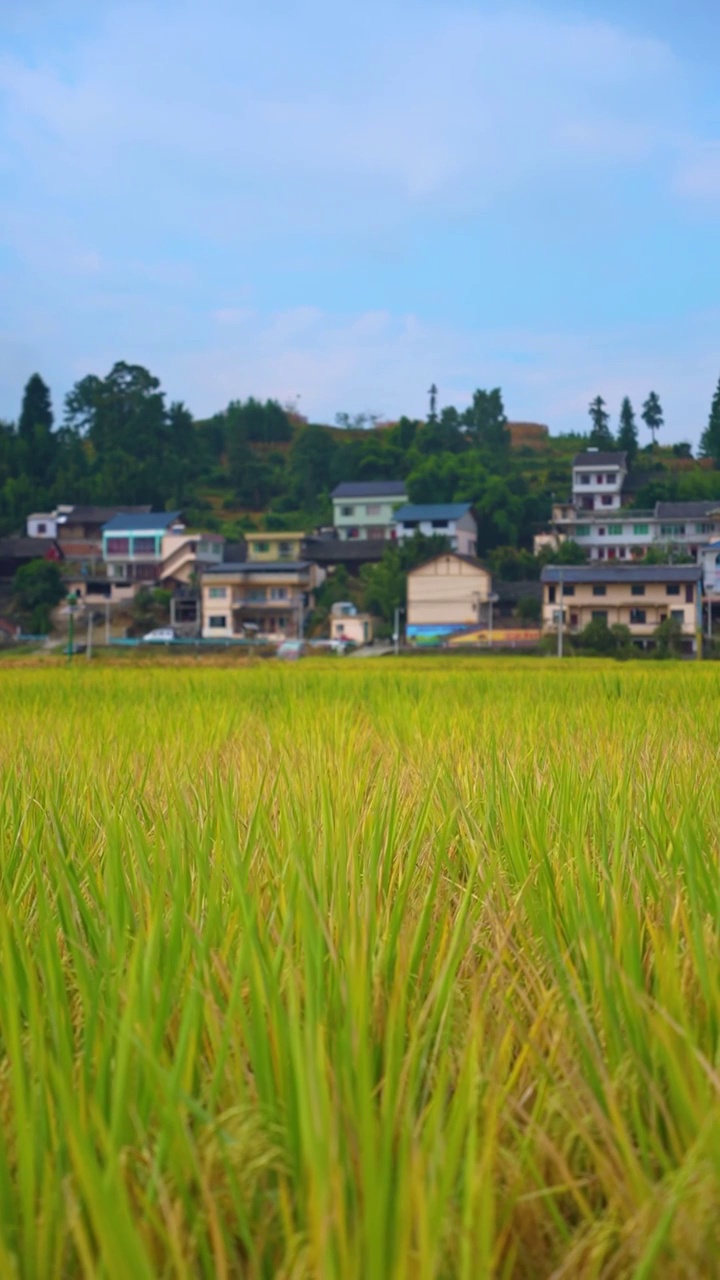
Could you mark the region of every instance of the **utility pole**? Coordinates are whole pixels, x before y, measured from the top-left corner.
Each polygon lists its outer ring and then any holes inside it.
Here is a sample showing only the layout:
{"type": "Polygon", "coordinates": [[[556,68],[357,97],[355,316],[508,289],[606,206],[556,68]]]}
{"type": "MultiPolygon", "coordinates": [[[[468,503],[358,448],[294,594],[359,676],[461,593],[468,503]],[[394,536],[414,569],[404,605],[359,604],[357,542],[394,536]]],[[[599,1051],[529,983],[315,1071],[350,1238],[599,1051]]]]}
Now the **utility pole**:
{"type": "Polygon", "coordinates": [[[299,592],[298,615],[298,639],[303,641],[304,635],[304,600],[303,593],[299,592]]]}
{"type": "Polygon", "coordinates": [[[559,607],[558,634],[558,644],[557,655],[561,660],[563,656],[563,638],[564,616],[563,571],[560,567],[559,578],[559,607]]]}
{"type": "Polygon", "coordinates": [[[69,613],[68,650],[68,661],[72,661],[74,645],[74,612],[77,602],[77,597],[75,593],[70,593],[67,598],[69,613]]]}
{"type": "Polygon", "coordinates": [[[394,650],[395,656],[398,656],[399,652],[400,630],[400,614],[405,611],[399,606],[397,606],[394,611],[394,628],[393,632],[394,650]]]}
{"type": "Polygon", "coordinates": [[[109,648],[110,642],[110,600],[106,598],[105,607],[105,643],[109,648]]]}
{"type": "Polygon", "coordinates": [[[93,613],[92,609],[88,612],[87,627],[86,659],[89,661],[92,656],[93,628],[93,613]]]}
{"type": "Polygon", "coordinates": [[[493,604],[498,601],[499,597],[496,593],[491,592],[488,596],[489,616],[489,648],[492,649],[493,639],[493,604]]]}

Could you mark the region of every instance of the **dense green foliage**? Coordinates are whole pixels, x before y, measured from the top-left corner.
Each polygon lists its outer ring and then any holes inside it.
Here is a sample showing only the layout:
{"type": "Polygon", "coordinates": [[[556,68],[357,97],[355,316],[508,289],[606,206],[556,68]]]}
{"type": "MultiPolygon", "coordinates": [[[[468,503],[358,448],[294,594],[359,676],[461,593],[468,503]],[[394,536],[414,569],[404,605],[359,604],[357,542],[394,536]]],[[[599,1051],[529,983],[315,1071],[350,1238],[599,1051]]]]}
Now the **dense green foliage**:
{"type": "MultiPolygon", "coordinates": [[[[332,521],[329,493],[342,480],[404,479],[412,502],[471,501],[478,521],[478,550],[484,557],[497,548],[531,549],[533,533],[548,524],[553,498],[566,498],[570,485],[570,464],[574,451],[589,444],[627,449],[633,464],[647,475],[637,505],[650,505],[658,498],[720,497],[717,478],[697,469],[679,473],[666,469],[671,450],[639,450],[632,406],[623,400],[617,440],[613,437],[604,400],[598,395],[591,405],[592,433],[548,439],[540,450],[512,447],[501,389],[476,390],[468,408],[434,407],[426,422],[403,417],[391,425],[339,414],[340,428],[308,423],[274,401],[235,400],[209,420],[195,421],[183,403],[169,403],[157,379],[144,367],[118,362],[104,378],[93,375],[82,378],[67,395],[61,424],[55,426],[49,390],[37,373],[26,385],[17,425],[0,423],[0,534],[21,530],[30,510],[48,510],[58,503],[139,504],[182,510],[190,523],[236,536],[261,522],[272,528],[310,528],[332,521]]],[[[720,450],[720,388],[702,446],[714,458],[720,450]]],[[[654,435],[663,418],[658,396],[651,392],[642,414],[654,435]]],[[[673,456],[688,457],[689,445],[677,445],[673,456]]]]}
{"type": "Polygon", "coordinates": [[[18,614],[31,634],[45,634],[50,631],[51,611],[67,595],[59,564],[45,559],[38,559],[25,564],[17,570],[13,583],[14,602],[18,614]]]}
{"type": "Polygon", "coordinates": [[[233,669],[65,669],[0,671],[0,1274],[20,1280],[262,1280],[459,1280],[579,1277],[686,1280],[716,1276],[720,1244],[719,790],[720,708],[716,667],[444,659],[386,662],[331,661],[233,669]]]}

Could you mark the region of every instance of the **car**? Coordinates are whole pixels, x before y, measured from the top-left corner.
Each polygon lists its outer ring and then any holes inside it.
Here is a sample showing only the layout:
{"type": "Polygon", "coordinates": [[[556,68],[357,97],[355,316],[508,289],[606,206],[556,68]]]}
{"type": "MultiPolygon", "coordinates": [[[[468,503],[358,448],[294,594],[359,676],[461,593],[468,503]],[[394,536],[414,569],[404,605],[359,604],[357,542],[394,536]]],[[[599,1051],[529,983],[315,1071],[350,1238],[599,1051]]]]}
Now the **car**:
{"type": "Polygon", "coordinates": [[[286,640],[280,644],[277,650],[277,657],[284,660],[297,660],[305,655],[306,648],[304,642],[300,640],[286,640]]]}
{"type": "Polygon", "coordinates": [[[176,635],[174,629],[169,627],[155,629],[149,632],[141,638],[144,643],[171,643],[176,640],[176,635]]]}

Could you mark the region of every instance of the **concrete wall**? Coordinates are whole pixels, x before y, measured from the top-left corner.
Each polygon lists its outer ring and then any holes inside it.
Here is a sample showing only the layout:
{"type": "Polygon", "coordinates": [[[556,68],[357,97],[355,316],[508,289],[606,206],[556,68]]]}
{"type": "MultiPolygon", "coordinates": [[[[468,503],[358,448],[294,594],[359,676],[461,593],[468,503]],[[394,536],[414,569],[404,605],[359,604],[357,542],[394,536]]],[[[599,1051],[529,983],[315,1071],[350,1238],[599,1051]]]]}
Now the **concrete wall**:
{"type": "Polygon", "coordinates": [[[395,511],[407,502],[407,497],[403,495],[390,498],[333,498],[333,520],[340,539],[345,540],[351,535],[352,530],[357,530],[357,538],[362,539],[378,536],[389,536],[395,511]]]}
{"type": "Polygon", "coordinates": [[[484,569],[449,554],[440,556],[408,574],[407,625],[447,624],[470,625],[479,622],[479,607],[486,602],[491,589],[491,575],[484,569]]]}

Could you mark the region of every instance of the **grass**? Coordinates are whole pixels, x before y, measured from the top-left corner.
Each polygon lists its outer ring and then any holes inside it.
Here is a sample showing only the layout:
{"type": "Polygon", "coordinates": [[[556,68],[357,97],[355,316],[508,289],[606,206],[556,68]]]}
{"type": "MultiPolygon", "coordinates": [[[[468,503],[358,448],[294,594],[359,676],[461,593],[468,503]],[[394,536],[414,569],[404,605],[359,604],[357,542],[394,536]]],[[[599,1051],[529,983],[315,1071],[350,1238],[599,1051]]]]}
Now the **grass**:
{"type": "Polygon", "coordinates": [[[713,666],[490,661],[317,663],[220,669],[0,669],[0,1276],[139,1279],[155,1277],[504,1278],[673,1278],[717,1276],[720,1252],[719,675],[713,666]]]}

